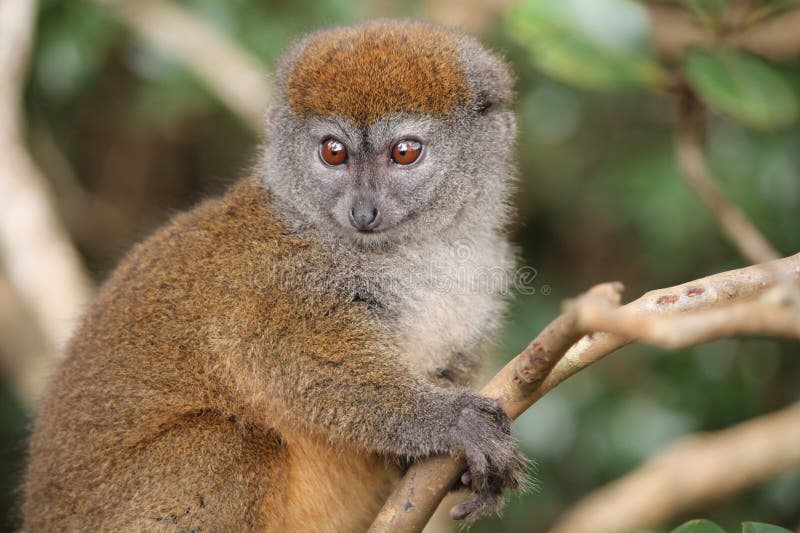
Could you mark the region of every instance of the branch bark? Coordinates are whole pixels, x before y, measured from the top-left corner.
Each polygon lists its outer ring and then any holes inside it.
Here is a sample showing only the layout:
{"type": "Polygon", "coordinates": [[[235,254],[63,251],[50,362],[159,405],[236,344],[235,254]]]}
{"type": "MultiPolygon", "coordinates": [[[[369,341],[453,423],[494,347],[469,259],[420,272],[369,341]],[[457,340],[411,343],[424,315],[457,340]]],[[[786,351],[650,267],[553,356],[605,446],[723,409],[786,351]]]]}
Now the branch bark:
{"type": "MultiPolygon", "coordinates": [[[[576,309],[567,307],[565,312],[544,329],[525,350],[510,362],[481,390],[482,394],[497,399],[512,419],[516,417],[549,391],[576,373],[632,341],[635,337],[611,333],[593,333],[583,337],[576,309]]],[[[673,314],[720,308],[764,294],[784,277],[800,283],[800,254],[769,263],[717,274],[673,287],[651,291],[634,301],[618,309],[622,312],[645,317],[669,317],[673,314]]],[[[433,457],[412,466],[388,500],[370,528],[371,532],[420,532],[445,494],[455,483],[463,467],[459,459],[447,457],[433,457]]],[[[613,307],[621,287],[617,284],[603,284],[589,291],[587,297],[600,299],[613,307]]]]}
{"type": "Polygon", "coordinates": [[[619,533],[656,526],[664,523],[674,516],[691,512],[717,500],[727,498],[748,487],[800,465],[800,404],[795,404],[780,411],[751,420],[729,429],[715,433],[692,435],[676,442],[631,473],[596,491],[580,501],[554,525],[549,533],[619,533]]]}

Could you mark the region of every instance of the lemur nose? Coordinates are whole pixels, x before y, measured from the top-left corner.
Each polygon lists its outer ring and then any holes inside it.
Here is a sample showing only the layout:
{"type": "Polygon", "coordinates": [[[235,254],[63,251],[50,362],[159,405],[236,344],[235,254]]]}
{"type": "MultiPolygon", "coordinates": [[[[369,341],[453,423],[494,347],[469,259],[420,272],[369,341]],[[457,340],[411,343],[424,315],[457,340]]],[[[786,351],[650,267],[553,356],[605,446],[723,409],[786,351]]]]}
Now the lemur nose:
{"type": "Polygon", "coordinates": [[[372,201],[365,199],[360,199],[354,203],[350,211],[350,222],[353,227],[360,231],[373,231],[378,227],[381,221],[381,214],[372,201]]]}

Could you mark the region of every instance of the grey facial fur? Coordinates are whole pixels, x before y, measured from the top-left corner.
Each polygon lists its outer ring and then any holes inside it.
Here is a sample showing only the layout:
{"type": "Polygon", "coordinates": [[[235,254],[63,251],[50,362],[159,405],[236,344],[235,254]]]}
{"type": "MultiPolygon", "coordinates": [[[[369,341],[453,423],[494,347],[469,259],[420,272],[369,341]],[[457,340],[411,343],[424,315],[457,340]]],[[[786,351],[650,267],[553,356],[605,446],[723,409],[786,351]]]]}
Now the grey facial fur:
{"type": "MultiPolygon", "coordinates": [[[[511,156],[516,130],[514,115],[506,108],[512,96],[510,75],[499,60],[470,39],[465,39],[461,54],[474,95],[473,101],[455,111],[451,117],[441,118],[416,114],[397,114],[384,117],[363,129],[340,116],[300,118],[280,99],[269,111],[267,136],[270,140],[264,150],[261,166],[269,188],[290,214],[285,220],[291,227],[311,229],[333,239],[349,241],[365,249],[386,247],[446,230],[456,224],[474,224],[477,231],[493,231],[506,224],[508,211],[506,204],[513,179],[511,156]],[[381,227],[374,233],[359,232],[349,224],[349,212],[355,200],[367,196],[373,200],[383,216],[381,227]],[[418,164],[402,169],[391,162],[390,151],[394,143],[405,138],[419,139],[423,144],[423,153],[418,164]],[[347,146],[348,163],[334,167],[326,166],[319,158],[319,145],[326,137],[334,137],[347,146]]],[[[287,68],[285,64],[279,74],[285,76],[287,68]]]]}

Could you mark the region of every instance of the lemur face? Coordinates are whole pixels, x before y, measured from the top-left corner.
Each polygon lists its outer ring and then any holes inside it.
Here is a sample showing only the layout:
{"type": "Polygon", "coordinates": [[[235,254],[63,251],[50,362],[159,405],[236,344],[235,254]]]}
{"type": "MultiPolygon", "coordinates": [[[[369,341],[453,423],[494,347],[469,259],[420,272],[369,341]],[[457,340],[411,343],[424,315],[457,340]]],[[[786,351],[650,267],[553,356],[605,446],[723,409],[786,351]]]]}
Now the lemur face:
{"type": "Polygon", "coordinates": [[[455,169],[467,167],[466,155],[462,153],[470,144],[469,139],[460,137],[461,132],[443,119],[409,114],[397,114],[378,119],[366,127],[358,127],[346,118],[306,118],[295,140],[298,146],[294,154],[303,170],[301,179],[308,197],[313,200],[310,216],[321,218],[321,222],[344,237],[366,245],[385,242],[403,231],[402,226],[413,222],[418,215],[427,210],[443,209],[438,204],[454,191],[439,191],[461,180],[455,169]]]}
{"type": "Polygon", "coordinates": [[[313,227],[359,245],[377,246],[441,230],[452,224],[467,202],[479,202],[488,189],[507,186],[492,180],[507,180],[509,155],[515,129],[513,115],[506,109],[511,97],[511,79],[503,62],[466,36],[422,23],[384,21],[314,33],[295,45],[284,58],[278,76],[279,99],[271,111],[264,165],[270,187],[313,227]]]}
{"type": "Polygon", "coordinates": [[[430,197],[431,187],[437,180],[436,172],[439,141],[435,125],[411,116],[398,116],[378,120],[365,128],[359,128],[345,119],[338,124],[325,120],[315,125],[312,140],[319,140],[318,162],[314,174],[327,190],[327,206],[331,220],[340,226],[344,234],[366,241],[382,239],[381,233],[389,231],[401,223],[421,206],[409,200],[415,198],[424,199],[430,197]]]}

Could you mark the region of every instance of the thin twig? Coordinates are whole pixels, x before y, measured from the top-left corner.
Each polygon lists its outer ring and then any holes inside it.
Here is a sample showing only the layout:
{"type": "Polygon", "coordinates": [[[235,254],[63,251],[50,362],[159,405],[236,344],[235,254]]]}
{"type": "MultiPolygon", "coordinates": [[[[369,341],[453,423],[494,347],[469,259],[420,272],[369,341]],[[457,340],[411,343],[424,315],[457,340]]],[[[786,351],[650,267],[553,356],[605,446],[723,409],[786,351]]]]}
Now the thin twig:
{"type": "Polygon", "coordinates": [[[680,91],[677,107],[678,115],[677,159],[682,175],[687,183],[697,194],[703,203],[715,217],[726,236],[733,244],[744,258],[754,265],[779,258],[777,251],[739,209],[729,201],[711,176],[704,152],[705,136],[704,107],[691,90],[687,88],[680,91]]]}
{"type": "MultiPolygon", "coordinates": [[[[704,150],[705,138],[705,108],[690,88],[684,87],[678,92],[677,111],[677,161],[685,181],[697,194],[705,206],[713,215],[728,239],[745,259],[754,264],[766,263],[781,257],[778,252],[750,221],[722,192],[713,178],[707,162],[704,150]]],[[[787,292],[795,306],[800,309],[800,290],[795,285],[784,279],[787,292]]]]}

